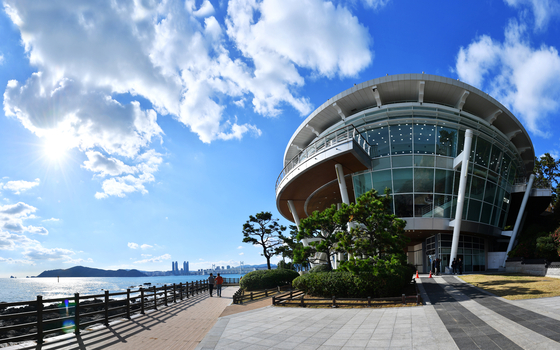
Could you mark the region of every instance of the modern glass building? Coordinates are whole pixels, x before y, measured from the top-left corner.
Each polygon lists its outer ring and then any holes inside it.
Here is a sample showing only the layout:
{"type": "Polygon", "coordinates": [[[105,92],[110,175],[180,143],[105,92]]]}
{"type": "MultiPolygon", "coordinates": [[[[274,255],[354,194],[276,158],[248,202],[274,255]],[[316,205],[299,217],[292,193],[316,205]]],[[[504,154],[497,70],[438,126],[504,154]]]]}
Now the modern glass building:
{"type": "Polygon", "coordinates": [[[455,226],[461,229],[456,234],[456,256],[463,258],[465,271],[482,271],[493,267],[494,253],[501,253],[502,260],[512,232],[504,229],[516,221],[525,191],[539,211],[545,210],[549,201],[550,191],[537,193],[526,184],[533,169],[535,156],[532,143],[525,129],[512,113],[489,95],[467,84],[444,77],[424,74],[404,74],[374,79],[355,86],[330,99],[311,114],[297,129],[288,143],[284,157],[284,167],[276,183],[277,208],[284,217],[296,223],[316,210],[322,210],[333,204],[354,201],[356,197],[373,188],[382,193],[387,188],[391,189],[394,214],[407,221],[406,234],[412,239],[408,248],[409,262],[416,264],[420,271],[427,271],[431,258],[440,257],[445,265],[449,265],[455,226]],[[461,162],[462,152],[468,136],[470,147],[468,162],[461,162]],[[467,163],[463,193],[460,190],[462,163],[467,163]],[[458,206],[462,208],[462,215],[456,216],[458,206]]]}

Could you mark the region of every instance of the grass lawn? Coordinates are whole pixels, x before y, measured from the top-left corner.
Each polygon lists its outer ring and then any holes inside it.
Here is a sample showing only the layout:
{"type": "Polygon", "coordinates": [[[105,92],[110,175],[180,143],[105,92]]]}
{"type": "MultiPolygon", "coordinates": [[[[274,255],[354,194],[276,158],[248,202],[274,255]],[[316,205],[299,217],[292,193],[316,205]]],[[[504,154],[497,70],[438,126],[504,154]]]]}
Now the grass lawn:
{"type": "Polygon", "coordinates": [[[509,300],[514,300],[529,299],[547,297],[560,296],[560,279],[544,277],[513,274],[483,274],[479,275],[463,275],[459,276],[462,280],[487,291],[494,294],[509,300]]]}

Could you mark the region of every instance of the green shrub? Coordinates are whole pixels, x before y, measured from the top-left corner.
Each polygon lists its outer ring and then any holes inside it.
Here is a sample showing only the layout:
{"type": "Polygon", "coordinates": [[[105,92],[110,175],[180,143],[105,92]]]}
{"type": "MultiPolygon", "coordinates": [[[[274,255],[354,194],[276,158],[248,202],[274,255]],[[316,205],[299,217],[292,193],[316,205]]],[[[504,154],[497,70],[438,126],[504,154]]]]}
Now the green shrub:
{"type": "Polygon", "coordinates": [[[240,288],[250,291],[267,289],[271,289],[291,283],[294,279],[299,276],[299,273],[295,271],[286,269],[275,269],[273,270],[261,270],[253,271],[243,276],[240,282],[240,288]]]}
{"type": "Polygon", "coordinates": [[[328,264],[322,264],[317,266],[316,266],[310,269],[308,273],[326,272],[332,271],[328,264]]]}
{"type": "Polygon", "coordinates": [[[357,274],[347,271],[338,271],[309,273],[295,279],[292,284],[294,288],[300,289],[313,296],[325,297],[329,298],[333,296],[344,298],[361,298],[370,297],[374,298],[400,296],[402,289],[412,280],[413,271],[410,266],[403,265],[394,273],[387,273],[375,275],[372,273],[361,273],[357,274]]]}

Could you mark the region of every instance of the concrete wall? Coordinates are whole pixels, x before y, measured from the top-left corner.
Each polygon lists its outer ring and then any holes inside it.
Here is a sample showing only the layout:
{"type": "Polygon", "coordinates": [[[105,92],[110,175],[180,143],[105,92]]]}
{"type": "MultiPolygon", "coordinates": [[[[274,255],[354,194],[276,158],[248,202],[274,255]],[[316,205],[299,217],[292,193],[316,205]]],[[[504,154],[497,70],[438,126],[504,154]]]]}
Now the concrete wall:
{"type": "Polygon", "coordinates": [[[506,273],[518,273],[537,276],[542,276],[560,278],[560,262],[555,262],[550,264],[548,268],[543,264],[523,264],[520,262],[506,262],[506,273]]]}

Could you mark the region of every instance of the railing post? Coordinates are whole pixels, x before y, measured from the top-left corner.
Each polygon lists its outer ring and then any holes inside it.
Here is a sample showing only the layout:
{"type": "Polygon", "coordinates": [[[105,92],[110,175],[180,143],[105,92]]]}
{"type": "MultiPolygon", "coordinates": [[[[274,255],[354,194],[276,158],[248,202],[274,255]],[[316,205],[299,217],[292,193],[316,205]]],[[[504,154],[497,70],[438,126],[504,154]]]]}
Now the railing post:
{"type": "Polygon", "coordinates": [[[194,286],[194,281],[191,281],[191,296],[192,296],[194,297],[195,293],[194,295],[195,291],[194,286]]]}
{"type": "Polygon", "coordinates": [[[154,298],[153,296],[154,302],[154,309],[157,310],[157,290],[156,286],[153,286],[154,298]]]}
{"type": "Polygon", "coordinates": [[[406,294],[402,294],[402,302],[404,306],[406,304],[405,295],[406,294]]]}
{"type": "Polygon", "coordinates": [[[144,303],[144,289],[142,288],[140,288],[141,298],[141,314],[143,315],[145,314],[144,303]]]}
{"type": "Polygon", "coordinates": [[[177,284],[173,283],[173,303],[176,303],[176,285],[177,284]]]}
{"type": "Polygon", "coordinates": [[[37,342],[39,343],[43,343],[43,323],[42,325],[43,318],[43,307],[42,296],[38,294],[37,299],[37,328],[37,335],[38,339],[37,342]]]}
{"type": "Polygon", "coordinates": [[[273,296],[272,299],[272,305],[273,305],[277,304],[275,302],[275,296],[273,296]]]}
{"type": "Polygon", "coordinates": [[[368,296],[368,307],[372,306],[371,305],[371,297],[368,296]]]}
{"type": "Polygon", "coordinates": [[[183,290],[182,281],[179,285],[180,295],[180,299],[182,302],[183,298],[183,290]]]}
{"type": "Polygon", "coordinates": [[[265,297],[268,297],[268,291],[269,290],[265,289],[265,297]]]}
{"type": "Polygon", "coordinates": [[[130,312],[131,307],[130,298],[130,289],[127,289],[127,314],[126,318],[130,320],[131,319],[130,312]]]}
{"type": "Polygon", "coordinates": [[[332,296],[332,307],[335,308],[336,308],[336,301],[335,296],[332,296]]]}
{"type": "Polygon", "coordinates": [[[294,291],[290,290],[290,299],[293,299],[293,292],[294,291]]]}
{"type": "Polygon", "coordinates": [[[251,292],[250,295],[250,300],[253,300],[253,292],[251,292]]]}
{"type": "Polygon", "coordinates": [[[80,317],[79,298],[79,293],[75,293],[74,295],[75,305],[75,311],[74,320],[75,328],[74,332],[77,336],[80,332],[80,328],[79,330],[80,324],[80,317]]]}
{"type": "Polygon", "coordinates": [[[108,326],[109,324],[109,291],[107,290],[105,290],[105,323],[104,321],[105,326],[108,326]]]}
{"type": "Polygon", "coordinates": [[[304,307],[305,307],[304,302],[304,297],[302,294],[301,299],[301,306],[304,307]]]}
{"type": "Polygon", "coordinates": [[[167,289],[167,285],[165,284],[163,288],[164,288],[164,305],[167,306],[168,306],[168,302],[167,289]]]}

